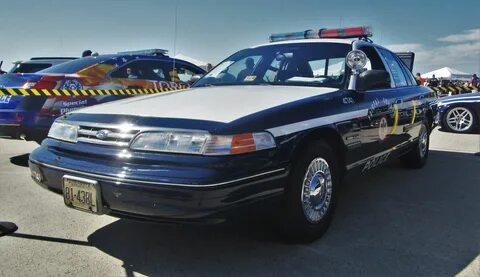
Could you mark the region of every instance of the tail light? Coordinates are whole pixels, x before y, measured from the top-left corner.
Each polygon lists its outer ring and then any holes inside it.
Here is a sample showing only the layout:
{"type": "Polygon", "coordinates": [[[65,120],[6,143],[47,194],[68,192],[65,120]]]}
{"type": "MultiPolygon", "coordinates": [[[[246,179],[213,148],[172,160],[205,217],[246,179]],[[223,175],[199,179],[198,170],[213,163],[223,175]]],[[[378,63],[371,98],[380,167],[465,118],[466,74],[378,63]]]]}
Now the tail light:
{"type": "Polygon", "coordinates": [[[27,89],[58,89],[65,78],[64,76],[51,76],[45,75],[44,77],[43,75],[39,81],[28,81],[23,84],[22,88],[27,89]]]}
{"type": "Polygon", "coordinates": [[[60,84],[64,79],[64,76],[51,76],[45,75],[40,79],[33,88],[38,89],[54,89],[59,88],[60,84]]]}
{"type": "Polygon", "coordinates": [[[37,115],[40,116],[55,116],[59,115],[59,112],[54,110],[51,108],[42,108],[38,113],[37,115]]]}
{"type": "Polygon", "coordinates": [[[37,82],[32,81],[29,81],[25,82],[22,86],[22,88],[26,89],[30,89],[34,87],[37,83],[37,82]]]}
{"type": "Polygon", "coordinates": [[[16,113],[15,118],[16,122],[20,123],[21,122],[24,120],[24,114],[22,113],[16,113]]]}

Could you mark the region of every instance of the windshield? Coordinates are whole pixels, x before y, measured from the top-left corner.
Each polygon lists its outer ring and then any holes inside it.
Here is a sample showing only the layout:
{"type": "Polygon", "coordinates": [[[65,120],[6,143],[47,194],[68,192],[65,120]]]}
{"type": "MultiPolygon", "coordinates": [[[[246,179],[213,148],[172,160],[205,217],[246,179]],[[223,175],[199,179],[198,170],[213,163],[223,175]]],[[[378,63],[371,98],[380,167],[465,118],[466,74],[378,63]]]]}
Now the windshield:
{"type": "Polygon", "coordinates": [[[351,45],[339,43],[288,43],[263,46],[240,51],[225,60],[207,74],[194,85],[197,87],[215,85],[252,85],[259,84],[292,85],[320,86],[341,87],[345,81],[345,58],[347,54],[351,49],[351,45]]]}
{"type": "Polygon", "coordinates": [[[46,68],[47,68],[53,65],[49,63],[22,63],[15,65],[9,73],[34,73],[46,68]]]}
{"type": "Polygon", "coordinates": [[[71,74],[75,73],[89,66],[111,59],[111,56],[91,56],[74,60],[56,65],[38,72],[39,73],[52,73],[71,74]]]}

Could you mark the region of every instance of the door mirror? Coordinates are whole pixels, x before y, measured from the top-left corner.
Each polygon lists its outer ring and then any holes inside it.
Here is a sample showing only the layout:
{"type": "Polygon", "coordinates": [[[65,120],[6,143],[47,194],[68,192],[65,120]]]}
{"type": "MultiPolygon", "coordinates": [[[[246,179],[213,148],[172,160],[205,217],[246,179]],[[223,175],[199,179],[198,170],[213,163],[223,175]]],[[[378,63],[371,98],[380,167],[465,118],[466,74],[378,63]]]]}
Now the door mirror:
{"type": "Polygon", "coordinates": [[[391,86],[390,76],[388,72],[384,70],[367,70],[359,74],[357,85],[357,91],[365,91],[373,89],[377,89],[390,88],[391,86]]]}

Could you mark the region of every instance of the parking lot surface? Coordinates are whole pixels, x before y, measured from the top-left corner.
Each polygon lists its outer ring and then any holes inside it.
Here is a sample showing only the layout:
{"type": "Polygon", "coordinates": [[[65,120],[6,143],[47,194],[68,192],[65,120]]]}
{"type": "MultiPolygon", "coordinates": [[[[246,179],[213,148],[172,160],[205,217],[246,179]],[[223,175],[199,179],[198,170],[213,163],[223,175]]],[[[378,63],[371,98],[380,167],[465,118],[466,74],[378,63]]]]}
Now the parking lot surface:
{"type": "Polygon", "coordinates": [[[480,155],[480,135],[456,135],[435,130],[432,136],[429,161],[426,167],[420,170],[405,170],[395,161],[362,177],[348,176],[341,188],[337,210],[332,225],[324,237],[310,244],[296,245],[283,242],[263,215],[246,221],[213,226],[183,225],[169,225],[132,221],[105,216],[97,216],[66,208],[61,197],[38,186],[30,178],[27,162],[29,152],[36,147],[35,143],[0,139],[0,221],[14,222],[19,228],[16,233],[0,238],[0,276],[56,276],[61,275],[108,276],[175,275],[286,275],[341,276],[350,275],[373,276],[383,275],[394,276],[416,275],[447,276],[458,274],[465,276],[480,276],[480,155]]]}

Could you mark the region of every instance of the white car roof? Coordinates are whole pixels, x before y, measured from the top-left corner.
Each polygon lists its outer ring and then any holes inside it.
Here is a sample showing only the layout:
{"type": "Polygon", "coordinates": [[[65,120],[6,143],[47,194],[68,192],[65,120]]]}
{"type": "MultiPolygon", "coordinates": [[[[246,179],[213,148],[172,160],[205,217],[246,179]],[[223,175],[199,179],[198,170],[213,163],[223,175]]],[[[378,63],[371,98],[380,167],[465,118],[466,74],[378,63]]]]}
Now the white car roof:
{"type": "Polygon", "coordinates": [[[299,39],[295,40],[288,40],[275,42],[267,43],[262,44],[251,47],[251,48],[255,48],[264,46],[273,45],[285,44],[302,43],[337,43],[348,44],[352,44],[352,42],[357,40],[359,39],[299,39]]]}

